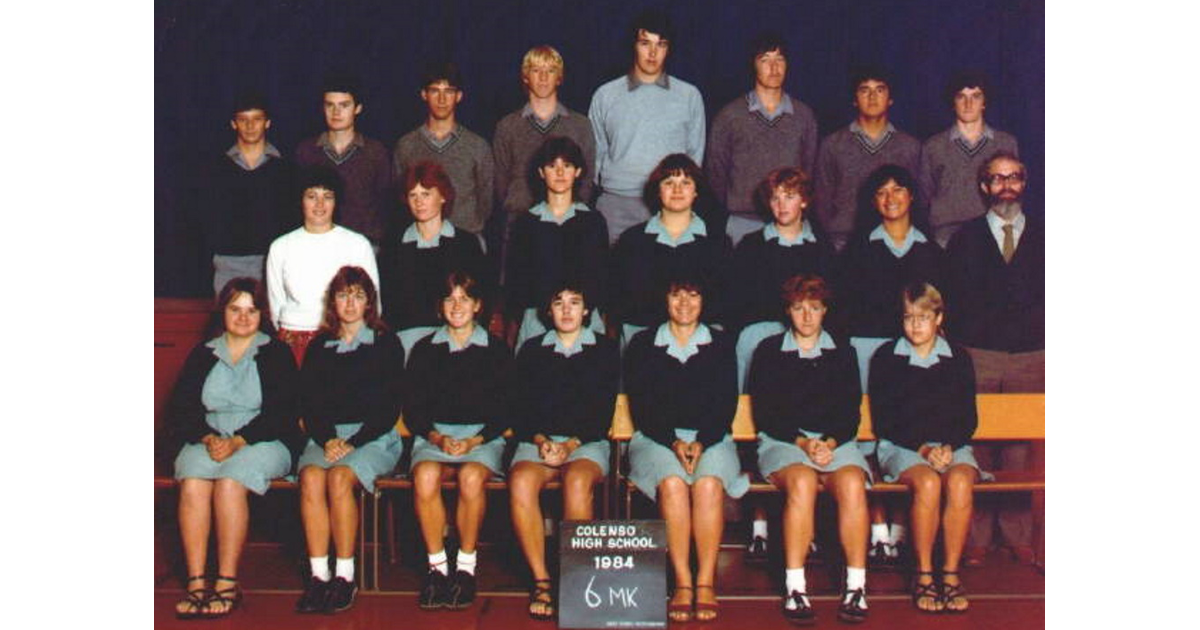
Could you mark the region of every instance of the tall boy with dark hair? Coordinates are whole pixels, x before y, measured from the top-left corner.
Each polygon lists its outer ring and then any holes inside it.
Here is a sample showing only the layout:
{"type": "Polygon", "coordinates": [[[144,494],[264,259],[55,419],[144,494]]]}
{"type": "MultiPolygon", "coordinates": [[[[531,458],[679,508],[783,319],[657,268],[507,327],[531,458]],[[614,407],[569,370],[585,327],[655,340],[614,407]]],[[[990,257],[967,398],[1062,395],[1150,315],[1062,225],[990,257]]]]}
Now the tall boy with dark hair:
{"type": "Polygon", "coordinates": [[[811,176],[818,148],[818,129],[812,110],[804,103],[786,93],[783,88],[788,67],[787,47],[782,37],[774,33],[762,33],[753,40],[750,65],[754,83],[753,89],[726,105],[714,119],[706,150],[705,170],[715,194],[730,214],[727,230],[735,245],[744,235],[761,227],[763,223],[756,210],[753,198],[755,187],[774,169],[797,165],[811,176]]]}
{"type": "Polygon", "coordinates": [[[491,149],[486,140],[469,130],[457,121],[456,109],[464,96],[460,74],[456,66],[448,62],[438,62],[427,66],[422,78],[420,96],[427,106],[427,119],[417,128],[401,137],[395,145],[393,160],[394,170],[397,181],[403,181],[405,170],[422,161],[432,161],[441,165],[450,178],[456,197],[449,219],[455,227],[479,235],[492,211],[494,166],[491,149]]]}
{"type": "Polygon", "coordinates": [[[666,73],[665,64],[674,36],[674,30],[667,16],[659,11],[649,10],[638,15],[631,27],[632,67],[628,73],[600,86],[593,94],[588,116],[591,120],[596,140],[596,171],[594,179],[602,191],[596,202],[596,209],[604,215],[608,224],[610,244],[614,243],[625,229],[649,219],[651,212],[641,199],[642,189],[650,173],[665,156],[675,153],[685,153],[697,164],[702,163],[705,144],[705,111],[702,96],[696,87],[666,73]]]}
{"type": "Polygon", "coordinates": [[[235,133],[235,142],[222,156],[212,162],[204,178],[199,215],[206,256],[212,260],[214,295],[233,277],[246,276],[262,279],[267,250],[274,239],[300,222],[300,211],[293,202],[292,189],[295,168],[266,137],[271,124],[269,111],[263,94],[249,91],[239,95],[233,105],[230,126],[235,133]]]}
{"type": "Polygon", "coordinates": [[[338,200],[338,223],[367,237],[376,249],[387,231],[394,204],[394,195],[388,151],[381,142],[367,137],[357,130],[357,119],[363,112],[362,92],[356,79],[346,75],[332,75],[327,77],[322,88],[322,98],[326,130],[314,138],[302,141],[296,150],[296,162],[303,167],[325,165],[334,169],[341,177],[344,192],[338,200]]]}
{"type": "Polygon", "coordinates": [[[816,214],[838,251],[843,248],[854,229],[858,190],[865,178],[877,168],[886,164],[897,164],[916,174],[922,146],[916,138],[899,130],[890,122],[888,112],[893,103],[891,85],[888,74],[880,68],[867,67],[855,71],[851,81],[853,100],[857,113],[856,119],[848,126],[828,135],[821,144],[818,154],[815,177],[816,214]]]}
{"type": "Polygon", "coordinates": [[[929,205],[929,224],[939,245],[946,247],[954,233],[967,222],[986,213],[987,209],[978,192],[976,174],[984,163],[1000,151],[1018,156],[1017,140],[1011,134],[991,128],[983,119],[990,87],[985,76],[975,72],[959,72],[947,83],[945,98],[954,111],[956,119],[952,127],[929,138],[923,145],[918,180],[921,196],[929,205]]]}

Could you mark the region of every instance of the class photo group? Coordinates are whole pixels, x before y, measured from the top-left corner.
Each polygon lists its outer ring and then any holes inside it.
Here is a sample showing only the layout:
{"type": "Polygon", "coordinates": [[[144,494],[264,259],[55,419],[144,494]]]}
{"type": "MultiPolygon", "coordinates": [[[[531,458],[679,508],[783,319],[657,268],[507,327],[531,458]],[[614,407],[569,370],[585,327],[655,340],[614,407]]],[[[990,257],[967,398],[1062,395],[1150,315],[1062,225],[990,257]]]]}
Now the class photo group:
{"type": "Polygon", "coordinates": [[[388,144],[363,132],[371,69],[325,71],[318,91],[286,95],[323,114],[324,128],[284,153],[271,141],[279,90],[240,84],[227,104],[226,148],[194,173],[196,276],[213,304],[209,326],[180,369],[163,416],[178,493],[178,533],[187,578],[173,614],[183,620],[235,615],[245,601],[238,575],[249,529],[251,499],[283,477],[299,483],[299,519],[309,568],[295,613],[340,613],[356,605],[362,491],[400,473],[412,480],[411,517],[428,556],[416,607],[425,612],[468,609],[475,603],[484,515],[504,509],[529,571],[528,616],[556,619],[558,569],[546,550],[545,486],[561,487],[562,520],[594,520],[599,486],[617,477],[654,503],[666,526],[670,622],[712,622],[721,616],[717,577],[727,498],[739,499],[747,518],[746,559],[780,556],[778,613],[797,626],[817,623],[805,569],[821,520],[814,517],[821,493],[832,496],[843,570],[835,618],[847,624],[869,619],[868,566],[907,565],[911,606],[925,614],[962,614],[972,607],[962,570],[1004,558],[1039,566],[1029,496],[975,495],[999,471],[1026,471],[1037,465],[1031,442],[971,443],[979,424],[977,394],[1045,392],[1045,227],[1018,135],[992,126],[988,117],[998,78],[973,67],[953,67],[938,78],[941,130],[922,139],[904,131],[891,114],[900,94],[888,58],[852,64],[837,79],[847,111],[837,127],[819,128],[817,114],[784,85],[798,58],[787,31],[761,28],[742,40],[742,93],[710,109],[699,87],[671,72],[681,12],[649,5],[621,22],[624,70],[591,87],[586,108],[569,108],[559,92],[573,64],[555,45],[535,44],[511,62],[525,99],[499,117],[489,139],[463,125],[460,107],[470,92],[459,64],[435,57],[420,62],[419,96],[425,119],[388,144]],[[739,450],[730,423],[748,395],[758,441],[739,450]],[[608,438],[619,396],[627,400],[633,438],[619,445],[608,438]],[[753,478],[774,485],[784,499],[773,515],[749,489],[753,478]],[[873,483],[903,483],[909,494],[885,497],[867,493],[873,483]],[[858,441],[865,395],[874,441],[858,441]],[[442,496],[445,481],[457,482],[452,506],[442,496]],[[490,497],[485,484],[497,478],[508,487],[490,497]]]}

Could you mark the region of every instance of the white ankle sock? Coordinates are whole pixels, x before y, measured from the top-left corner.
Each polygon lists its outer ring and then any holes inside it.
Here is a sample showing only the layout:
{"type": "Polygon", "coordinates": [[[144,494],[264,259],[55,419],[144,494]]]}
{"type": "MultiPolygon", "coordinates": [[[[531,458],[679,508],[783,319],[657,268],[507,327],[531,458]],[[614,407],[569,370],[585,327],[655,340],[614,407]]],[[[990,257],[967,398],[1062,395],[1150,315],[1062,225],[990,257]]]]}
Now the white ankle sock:
{"type": "MultiPolygon", "coordinates": [[[[788,597],[785,606],[790,610],[796,609],[796,604],[790,597],[792,592],[806,593],[806,579],[803,567],[794,569],[785,569],[785,583],[788,597]]],[[[807,604],[808,600],[805,595],[804,599],[807,604]]]]}
{"type": "Polygon", "coordinates": [[[475,575],[477,556],[476,552],[468,553],[460,550],[457,552],[456,563],[456,570],[463,571],[471,575],[475,575]]]}
{"type": "Polygon", "coordinates": [[[846,567],[846,592],[858,589],[865,589],[866,575],[866,568],[846,567]]]}
{"type": "Polygon", "coordinates": [[[890,528],[890,536],[893,543],[898,545],[906,539],[906,530],[905,526],[897,524],[892,524],[890,528]]]}
{"type": "Polygon", "coordinates": [[[428,563],[430,568],[438,571],[445,575],[449,574],[446,551],[444,549],[434,554],[428,554],[428,563]]]}
{"type": "Polygon", "coordinates": [[[348,558],[336,558],[335,563],[335,575],[350,582],[355,581],[355,558],[352,556],[348,558]]]}
{"type": "Polygon", "coordinates": [[[870,544],[873,545],[879,542],[887,543],[891,543],[891,538],[889,534],[889,529],[887,523],[873,523],[871,526],[870,544]]]}
{"type": "Polygon", "coordinates": [[[764,539],[768,538],[768,525],[766,520],[759,520],[755,519],[752,524],[752,537],[760,537],[764,539]]]}
{"type": "Polygon", "coordinates": [[[331,579],[331,574],[327,555],[322,557],[310,557],[310,567],[312,576],[325,583],[331,579]]]}

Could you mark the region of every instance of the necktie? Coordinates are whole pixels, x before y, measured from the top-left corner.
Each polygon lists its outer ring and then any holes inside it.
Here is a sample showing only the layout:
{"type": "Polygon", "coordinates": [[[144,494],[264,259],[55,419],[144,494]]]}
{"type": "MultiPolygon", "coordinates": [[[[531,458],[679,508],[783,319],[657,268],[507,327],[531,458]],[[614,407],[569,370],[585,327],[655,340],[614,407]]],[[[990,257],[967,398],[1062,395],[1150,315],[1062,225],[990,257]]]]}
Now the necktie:
{"type": "Polygon", "coordinates": [[[1010,263],[1013,257],[1015,251],[1013,225],[1009,224],[1004,224],[1002,228],[1004,235],[1002,247],[1002,255],[1006,263],[1010,263]]]}

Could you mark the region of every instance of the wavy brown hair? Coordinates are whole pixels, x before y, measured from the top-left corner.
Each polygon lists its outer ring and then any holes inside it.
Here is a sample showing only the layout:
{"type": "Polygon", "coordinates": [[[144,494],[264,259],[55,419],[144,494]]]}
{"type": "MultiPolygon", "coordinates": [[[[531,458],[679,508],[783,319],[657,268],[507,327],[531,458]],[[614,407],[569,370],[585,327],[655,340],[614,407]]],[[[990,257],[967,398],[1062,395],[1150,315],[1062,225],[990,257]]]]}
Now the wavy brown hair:
{"type": "Polygon", "coordinates": [[[380,316],[378,293],[373,280],[362,267],[346,265],[340,268],[328,285],[324,299],[324,309],[320,331],[336,338],[340,333],[341,324],[336,309],[336,293],[356,287],[360,288],[367,295],[367,303],[364,309],[364,321],[367,326],[379,333],[387,332],[388,328],[380,316]]]}

